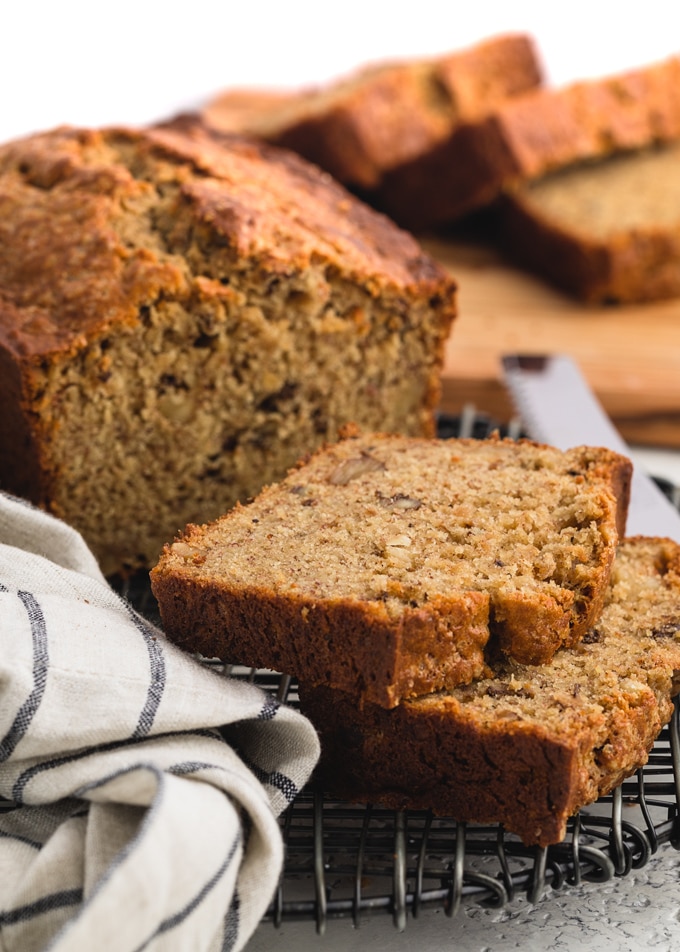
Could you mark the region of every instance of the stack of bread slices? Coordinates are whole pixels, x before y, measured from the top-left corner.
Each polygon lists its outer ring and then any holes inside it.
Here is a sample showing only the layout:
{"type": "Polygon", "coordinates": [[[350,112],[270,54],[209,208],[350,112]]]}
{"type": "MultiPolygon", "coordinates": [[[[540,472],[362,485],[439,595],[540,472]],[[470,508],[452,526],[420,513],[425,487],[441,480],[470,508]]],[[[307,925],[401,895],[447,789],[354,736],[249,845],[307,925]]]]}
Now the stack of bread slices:
{"type": "Polygon", "coordinates": [[[676,672],[680,670],[680,548],[668,540],[624,537],[631,473],[630,461],[606,449],[581,447],[565,452],[526,440],[423,439],[361,432],[348,427],[342,439],[319,450],[252,501],[208,525],[192,525],[165,549],[151,577],[168,637],[192,652],[285,672],[298,678],[300,705],[320,731],[323,752],[316,779],[341,798],[401,808],[428,809],[466,821],[502,823],[526,843],[546,845],[563,839],[569,817],[645,764],[652,743],[671,714],[676,672]]]}
{"type": "Polygon", "coordinates": [[[419,231],[448,226],[483,208],[491,212],[484,228],[517,261],[588,302],[634,302],[680,295],[680,59],[674,58],[610,76],[587,79],[560,87],[543,84],[539,54],[528,37],[508,34],[440,59],[368,68],[319,92],[301,91],[282,102],[227,90],[204,107],[203,114],[215,126],[237,127],[291,147],[324,167],[404,226],[419,231]]]}

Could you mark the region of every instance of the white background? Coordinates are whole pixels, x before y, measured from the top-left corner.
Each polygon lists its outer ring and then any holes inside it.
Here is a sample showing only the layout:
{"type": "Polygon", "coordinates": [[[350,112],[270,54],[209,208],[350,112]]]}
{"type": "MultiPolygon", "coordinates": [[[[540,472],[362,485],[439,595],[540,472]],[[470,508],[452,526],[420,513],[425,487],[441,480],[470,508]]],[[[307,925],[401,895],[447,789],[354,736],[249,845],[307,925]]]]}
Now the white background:
{"type": "Polygon", "coordinates": [[[120,0],[104,3],[63,0],[0,0],[0,141],[59,124],[145,123],[193,106],[225,87],[246,85],[299,86],[335,78],[370,60],[434,54],[458,48],[490,35],[509,30],[529,31],[537,40],[551,83],[618,71],[680,52],[680,0],[507,0],[503,3],[486,0],[391,0],[385,3],[368,0],[221,0],[185,0],[120,0]]]}

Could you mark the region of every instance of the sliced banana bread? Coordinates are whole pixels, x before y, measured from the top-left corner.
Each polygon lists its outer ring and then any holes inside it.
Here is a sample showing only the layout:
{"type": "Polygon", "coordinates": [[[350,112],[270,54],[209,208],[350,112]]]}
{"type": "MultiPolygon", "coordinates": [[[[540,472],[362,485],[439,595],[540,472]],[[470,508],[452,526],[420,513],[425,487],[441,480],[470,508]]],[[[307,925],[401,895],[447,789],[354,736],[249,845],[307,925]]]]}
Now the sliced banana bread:
{"type": "Polygon", "coordinates": [[[580,644],[559,650],[549,664],[531,668],[508,660],[498,664],[493,674],[470,685],[406,701],[391,711],[373,704],[358,705],[352,696],[328,687],[299,684],[301,706],[320,732],[323,755],[315,778],[328,791],[344,799],[373,802],[392,808],[429,809],[462,821],[502,823],[526,843],[544,846],[563,840],[569,816],[611,790],[647,761],[648,751],[671,714],[680,666],[680,547],[671,541],[638,537],[624,542],[619,548],[602,614],[580,644]]]}
{"type": "Polygon", "coordinates": [[[451,135],[427,152],[391,169],[384,179],[375,201],[402,225],[418,230],[452,221],[493,201],[506,188],[535,179],[577,162],[588,161],[680,138],[680,58],[675,58],[616,76],[579,82],[563,87],[537,89],[506,99],[486,115],[460,125],[451,135]]]}
{"type": "Polygon", "coordinates": [[[542,71],[531,38],[521,34],[508,34],[489,39],[472,47],[433,59],[375,64],[317,90],[305,90],[285,96],[269,90],[236,90],[223,92],[201,110],[202,117],[217,128],[247,132],[292,149],[326,169],[341,182],[364,191],[376,188],[386,170],[426,151],[447,136],[462,121],[475,119],[503,98],[539,85],[542,71]]]}
{"type": "Polygon", "coordinates": [[[578,165],[509,191],[500,204],[497,234],[506,252],[516,261],[571,294],[592,303],[630,303],[680,296],[680,143],[641,150],[601,161],[578,165]]]}
{"type": "Polygon", "coordinates": [[[564,452],[527,441],[429,440],[352,432],[339,442],[317,452],[279,484],[264,490],[254,501],[208,526],[188,526],[183,536],[167,547],[150,576],[167,635],[184,647],[206,655],[271,668],[349,691],[389,708],[405,698],[480,678],[498,651],[531,664],[547,661],[561,645],[575,643],[599,614],[628,503],[631,463],[609,450],[583,447],[564,452]]]}
{"type": "Polygon", "coordinates": [[[347,193],[322,172],[291,153],[205,130],[200,124],[186,122],[170,128],[142,130],[57,130],[10,143],[0,150],[0,486],[48,508],[81,531],[107,573],[155,564],[162,546],[188,522],[211,520],[286,472],[304,452],[332,438],[347,421],[418,435],[433,435],[443,349],[455,314],[455,282],[404,232],[347,193]]]}

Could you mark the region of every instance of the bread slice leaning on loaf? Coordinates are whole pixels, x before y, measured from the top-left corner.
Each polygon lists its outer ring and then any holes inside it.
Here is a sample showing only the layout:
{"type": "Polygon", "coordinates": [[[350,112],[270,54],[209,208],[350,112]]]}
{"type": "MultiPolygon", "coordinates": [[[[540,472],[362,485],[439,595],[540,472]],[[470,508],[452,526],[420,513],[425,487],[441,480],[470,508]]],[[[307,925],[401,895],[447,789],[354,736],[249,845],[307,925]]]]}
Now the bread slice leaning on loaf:
{"type": "Polygon", "coordinates": [[[680,667],[680,546],[668,540],[637,537],[626,541],[619,548],[602,614],[580,644],[558,650],[550,664],[530,667],[507,660],[499,664],[491,675],[472,684],[406,701],[391,711],[372,704],[359,705],[352,696],[325,686],[299,685],[301,707],[320,732],[323,754],[315,779],[328,792],[346,800],[371,802],[393,808],[429,809],[462,821],[502,824],[526,843],[544,846],[563,840],[570,816],[609,791],[647,762],[648,752],[663,725],[670,720],[680,667]]]}
{"type": "Polygon", "coordinates": [[[581,447],[566,452],[524,440],[432,440],[350,431],[341,440],[318,451],[280,482],[210,525],[188,526],[181,538],[167,546],[150,576],[167,635],[187,649],[232,661],[269,668],[348,691],[389,708],[405,698],[483,677],[498,652],[528,663],[546,663],[560,646],[577,642],[599,613],[628,506],[631,463],[607,449],[581,447]]]}

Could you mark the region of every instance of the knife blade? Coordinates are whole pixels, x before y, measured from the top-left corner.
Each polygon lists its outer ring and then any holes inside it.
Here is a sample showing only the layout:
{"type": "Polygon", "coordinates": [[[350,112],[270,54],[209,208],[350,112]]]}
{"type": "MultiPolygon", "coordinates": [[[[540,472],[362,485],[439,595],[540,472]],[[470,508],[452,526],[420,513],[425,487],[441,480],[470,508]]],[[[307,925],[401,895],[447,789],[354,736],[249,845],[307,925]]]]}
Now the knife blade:
{"type": "MultiPolygon", "coordinates": [[[[534,440],[552,445],[564,450],[579,445],[603,446],[632,458],[631,451],[593,393],[576,363],[567,355],[514,355],[502,355],[502,366],[505,383],[527,434],[534,440]]],[[[680,543],[680,513],[641,466],[634,462],[630,504],[626,530],[626,535],[666,536],[680,543]]]]}

